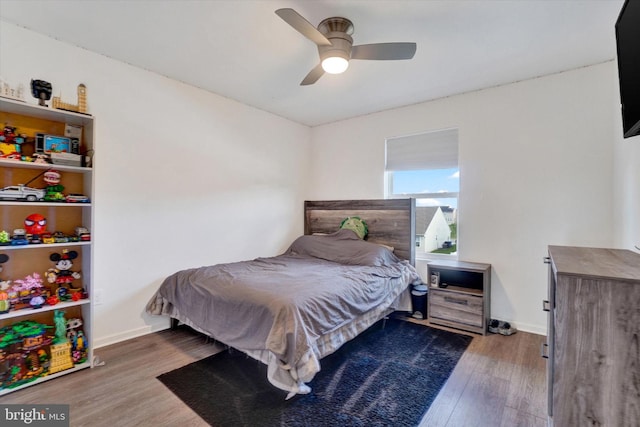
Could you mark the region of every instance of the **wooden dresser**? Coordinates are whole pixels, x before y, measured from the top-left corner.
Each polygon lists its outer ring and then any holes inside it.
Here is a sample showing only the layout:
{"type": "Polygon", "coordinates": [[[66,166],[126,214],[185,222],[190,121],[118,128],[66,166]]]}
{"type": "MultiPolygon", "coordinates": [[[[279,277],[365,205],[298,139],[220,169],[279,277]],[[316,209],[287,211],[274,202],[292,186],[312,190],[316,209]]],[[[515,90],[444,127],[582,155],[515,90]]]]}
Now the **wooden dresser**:
{"type": "Polygon", "coordinates": [[[548,313],[548,337],[543,357],[547,357],[547,371],[549,424],[560,427],[583,426],[640,426],[640,254],[625,250],[577,247],[549,246],[549,257],[545,261],[549,263],[549,299],[542,304],[548,313]]]}

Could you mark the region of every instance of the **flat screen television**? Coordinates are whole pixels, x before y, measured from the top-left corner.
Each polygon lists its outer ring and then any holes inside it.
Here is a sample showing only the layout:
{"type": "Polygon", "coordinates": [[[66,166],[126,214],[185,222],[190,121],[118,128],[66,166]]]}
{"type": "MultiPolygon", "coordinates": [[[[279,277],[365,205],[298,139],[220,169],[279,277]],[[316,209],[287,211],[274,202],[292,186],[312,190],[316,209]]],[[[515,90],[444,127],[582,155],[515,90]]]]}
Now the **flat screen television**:
{"type": "Polygon", "coordinates": [[[640,0],[626,0],[622,8],[615,26],[617,49],[617,56],[623,128],[624,138],[640,135],[640,0]]]}

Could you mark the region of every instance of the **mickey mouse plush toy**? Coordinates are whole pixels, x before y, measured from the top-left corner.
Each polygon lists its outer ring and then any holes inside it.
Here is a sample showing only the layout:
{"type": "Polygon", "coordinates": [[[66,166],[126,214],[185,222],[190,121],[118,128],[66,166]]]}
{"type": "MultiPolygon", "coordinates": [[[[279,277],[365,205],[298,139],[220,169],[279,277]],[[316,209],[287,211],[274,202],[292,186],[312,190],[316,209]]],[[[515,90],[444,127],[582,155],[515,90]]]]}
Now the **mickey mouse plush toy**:
{"type": "Polygon", "coordinates": [[[49,283],[55,283],[58,287],[58,296],[65,296],[60,294],[60,289],[62,288],[66,290],[61,292],[66,293],[74,279],[80,279],[81,275],[77,272],[74,272],[70,270],[73,266],[72,260],[77,258],[78,254],[76,251],[71,251],[64,249],[61,254],[56,253],[50,254],[50,260],[55,262],[55,268],[50,268],[47,272],[46,276],[49,283]]]}

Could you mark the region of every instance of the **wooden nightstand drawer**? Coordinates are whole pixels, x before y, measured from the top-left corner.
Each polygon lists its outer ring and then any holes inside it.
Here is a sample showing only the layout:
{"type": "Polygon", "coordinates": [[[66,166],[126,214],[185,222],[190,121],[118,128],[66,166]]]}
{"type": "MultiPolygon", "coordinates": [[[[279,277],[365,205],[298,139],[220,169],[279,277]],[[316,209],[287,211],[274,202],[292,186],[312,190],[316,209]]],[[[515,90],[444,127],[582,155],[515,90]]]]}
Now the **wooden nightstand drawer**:
{"type": "Polygon", "coordinates": [[[428,316],[434,320],[440,319],[462,323],[472,326],[479,327],[483,326],[483,297],[469,294],[440,290],[436,288],[431,288],[429,292],[429,305],[430,311],[428,316]]]}

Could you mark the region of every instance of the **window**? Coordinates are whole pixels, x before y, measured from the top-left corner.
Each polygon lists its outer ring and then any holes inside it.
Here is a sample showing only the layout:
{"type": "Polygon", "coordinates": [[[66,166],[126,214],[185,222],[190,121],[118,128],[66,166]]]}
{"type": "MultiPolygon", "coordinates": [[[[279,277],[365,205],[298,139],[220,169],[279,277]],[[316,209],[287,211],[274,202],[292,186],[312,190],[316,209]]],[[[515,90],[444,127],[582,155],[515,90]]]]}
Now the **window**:
{"type": "Polygon", "coordinates": [[[416,253],[417,257],[438,253],[456,256],[459,243],[457,234],[459,185],[458,150],[458,129],[443,130],[402,137],[386,139],[386,156],[385,177],[387,198],[416,198],[416,253]]]}

